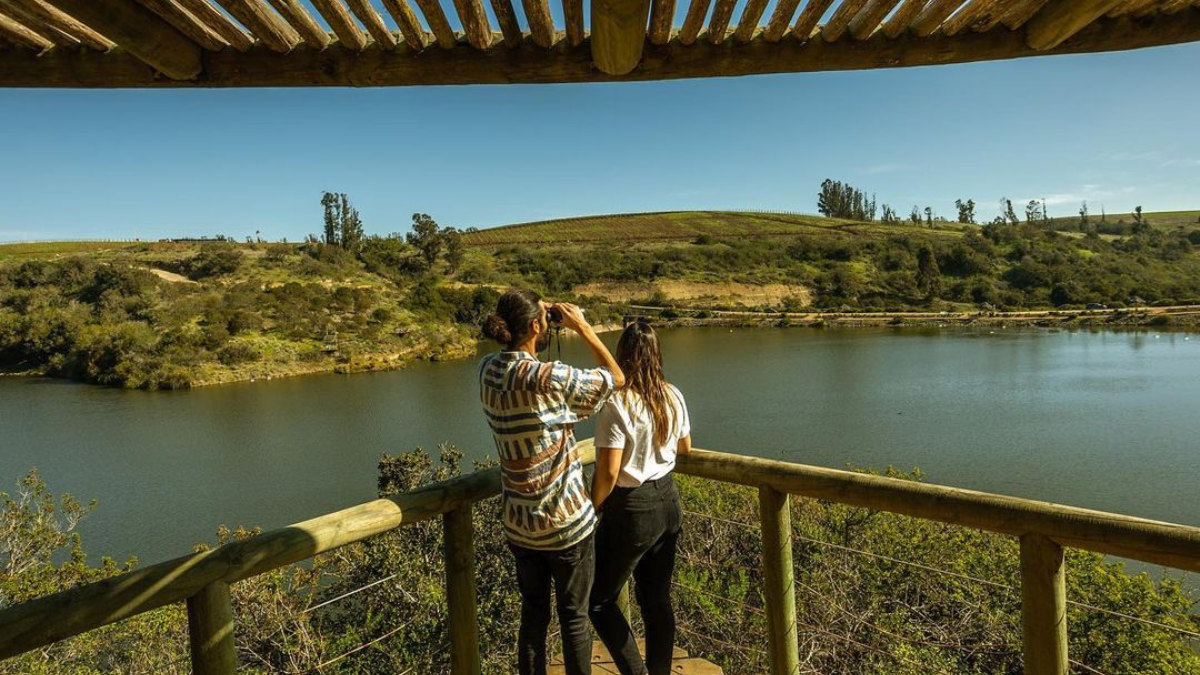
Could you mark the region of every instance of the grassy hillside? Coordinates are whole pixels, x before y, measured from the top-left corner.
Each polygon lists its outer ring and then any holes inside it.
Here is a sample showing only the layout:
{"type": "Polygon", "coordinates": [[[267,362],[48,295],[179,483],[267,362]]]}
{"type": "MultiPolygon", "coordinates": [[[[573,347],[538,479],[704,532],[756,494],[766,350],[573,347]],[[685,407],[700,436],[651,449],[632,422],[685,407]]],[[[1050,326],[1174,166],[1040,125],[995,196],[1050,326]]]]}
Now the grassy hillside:
{"type": "Polygon", "coordinates": [[[480,319],[493,309],[498,290],[510,286],[532,287],[551,299],[585,302],[595,323],[611,322],[633,304],[666,304],[696,309],[865,311],[870,312],[1014,310],[1189,303],[1200,300],[1200,233],[1152,227],[1134,235],[1059,232],[1035,226],[938,224],[937,228],[838,220],[791,214],[708,212],[683,212],[594,217],[533,223],[462,234],[433,231],[425,243],[374,237],[349,250],[325,244],[147,243],[98,242],[0,245],[0,370],[36,372],[129,387],[172,388],[290,374],[394,368],[417,358],[440,358],[471,352],[480,319]]]}
{"type": "MultiPolygon", "coordinates": [[[[478,247],[520,244],[572,244],[620,241],[659,242],[690,240],[703,236],[715,238],[783,236],[835,232],[855,234],[883,234],[921,229],[906,222],[896,225],[860,222],[792,213],[684,211],[594,216],[516,224],[468,232],[463,239],[465,244],[478,247]]],[[[964,225],[939,223],[938,234],[958,233],[964,225]]]]}

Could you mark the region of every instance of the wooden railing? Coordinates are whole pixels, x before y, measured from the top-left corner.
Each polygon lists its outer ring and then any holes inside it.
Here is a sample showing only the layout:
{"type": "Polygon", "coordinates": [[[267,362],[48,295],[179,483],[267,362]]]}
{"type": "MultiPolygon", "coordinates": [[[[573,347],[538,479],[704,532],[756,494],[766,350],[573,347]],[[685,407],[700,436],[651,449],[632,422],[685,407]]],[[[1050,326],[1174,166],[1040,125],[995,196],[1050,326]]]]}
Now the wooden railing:
{"type": "MultiPolygon", "coordinates": [[[[1024,665],[1030,675],[1064,675],[1068,670],[1063,546],[1073,547],[1195,572],[1200,571],[1200,528],[929,484],[697,449],[678,461],[680,473],[759,489],[766,609],[772,674],[793,675],[799,671],[792,559],[791,495],[804,496],[1019,537],[1024,665]]],[[[480,672],[474,581],[475,577],[471,504],[500,494],[500,470],[493,468],[437,483],[391,498],[372,501],[277,530],[0,610],[0,660],[175,602],[187,602],[193,672],[199,675],[227,675],[236,671],[231,584],[409,524],[443,516],[445,566],[453,674],[476,675],[480,672]]],[[[584,440],[585,461],[592,461],[592,442],[584,440]]]]}

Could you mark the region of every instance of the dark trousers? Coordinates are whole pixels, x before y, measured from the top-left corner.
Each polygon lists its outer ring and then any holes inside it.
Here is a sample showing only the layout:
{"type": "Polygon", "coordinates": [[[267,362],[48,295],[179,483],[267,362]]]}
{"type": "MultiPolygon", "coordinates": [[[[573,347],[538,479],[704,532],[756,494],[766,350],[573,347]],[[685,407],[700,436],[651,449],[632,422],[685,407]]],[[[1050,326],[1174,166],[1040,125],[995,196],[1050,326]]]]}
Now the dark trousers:
{"type": "Polygon", "coordinates": [[[594,537],[590,534],[587,539],[567,549],[555,551],[531,549],[509,543],[516,560],[518,584],[522,597],[522,611],[518,642],[518,671],[520,675],[546,675],[546,642],[550,618],[551,588],[553,584],[563,644],[563,660],[567,675],[589,675],[591,671],[591,640],[587,611],[594,575],[594,537]]]}
{"type": "Polygon", "coordinates": [[[677,542],[682,524],[682,509],[672,475],[634,488],[617,488],[604,503],[596,535],[596,575],[589,612],[598,634],[608,649],[622,675],[667,675],[671,670],[675,631],[675,621],[670,594],[677,542]],[[639,655],[629,623],[616,604],[620,591],[632,576],[635,581],[636,596],[645,626],[646,652],[645,660],[639,655]]]}

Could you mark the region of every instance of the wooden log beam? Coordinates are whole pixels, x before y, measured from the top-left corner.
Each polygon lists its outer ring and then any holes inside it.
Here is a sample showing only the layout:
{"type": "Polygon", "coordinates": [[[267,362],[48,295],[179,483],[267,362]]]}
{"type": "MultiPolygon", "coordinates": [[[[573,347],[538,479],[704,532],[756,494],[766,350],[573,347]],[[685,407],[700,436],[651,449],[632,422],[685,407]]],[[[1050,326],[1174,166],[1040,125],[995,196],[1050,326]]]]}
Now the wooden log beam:
{"type": "Polygon", "coordinates": [[[208,26],[200,21],[173,0],[138,0],[144,5],[204,49],[210,51],[219,51],[230,45],[208,26]]]}
{"type": "Polygon", "coordinates": [[[798,17],[793,27],[792,32],[793,37],[802,42],[807,42],[810,38],[819,21],[835,0],[810,0],[798,17]]]}
{"type": "Polygon", "coordinates": [[[1040,51],[1052,49],[1113,9],[1121,0],[1053,0],[1025,26],[1026,44],[1033,49],[1040,51]]]}
{"type": "Polygon", "coordinates": [[[672,30],[676,4],[676,0],[653,0],[652,4],[648,35],[652,45],[664,45],[669,42],[672,30]]]}
{"type": "MultiPolygon", "coordinates": [[[[346,0],[351,10],[367,30],[376,43],[387,49],[394,49],[398,43],[397,39],[387,27],[382,18],[368,0],[346,0]]],[[[485,16],[483,22],[485,29],[487,24],[485,16]]],[[[474,4],[478,4],[478,0],[474,0],[474,4]]],[[[482,16],[482,6],[479,12],[482,16]]],[[[338,0],[329,0],[334,3],[338,0]]]]}
{"type": "Polygon", "coordinates": [[[593,62],[600,71],[610,75],[623,75],[633,70],[640,62],[646,40],[646,31],[649,6],[649,0],[592,0],[591,19],[592,32],[590,47],[593,62]]]}
{"type": "MultiPolygon", "coordinates": [[[[455,7],[469,44],[476,49],[484,50],[492,43],[492,36],[490,26],[482,4],[481,0],[454,0],[455,7]]],[[[354,1],[366,3],[366,0],[356,0],[354,1]]]]}
{"type": "MultiPolygon", "coordinates": [[[[406,0],[383,0],[383,4],[398,26],[402,36],[409,47],[417,52],[423,50],[427,44],[425,34],[417,16],[406,0]]],[[[493,7],[498,3],[504,3],[508,5],[509,12],[511,12],[511,0],[493,0],[493,7]]],[[[503,28],[505,19],[500,19],[503,28]]]]}
{"type": "Polygon", "coordinates": [[[443,548],[448,614],[448,631],[450,639],[451,675],[481,675],[481,663],[477,615],[475,578],[476,574],[472,507],[469,503],[447,512],[443,517],[443,548]]]}
{"type": "Polygon", "coordinates": [[[195,596],[214,583],[230,584],[408,524],[437,517],[454,509],[499,494],[500,478],[498,467],[438,483],[388,499],[375,500],[257,536],[120,575],[105,580],[0,610],[0,659],[138,614],[195,596]]]}
{"type": "Polygon", "coordinates": [[[516,17],[512,0],[491,0],[492,7],[500,28],[505,46],[512,48],[519,46],[523,38],[523,32],[516,17]]]}
{"type": "Polygon", "coordinates": [[[297,33],[306,45],[318,50],[326,48],[331,41],[329,34],[318,24],[308,11],[298,0],[269,0],[271,5],[287,22],[297,33]]]}
{"type": "Polygon", "coordinates": [[[313,6],[324,19],[338,39],[340,44],[351,50],[358,51],[365,49],[370,42],[366,33],[359,29],[345,6],[338,0],[312,0],[313,6]]]}
{"type": "Polygon", "coordinates": [[[219,4],[248,29],[250,33],[270,49],[280,53],[287,53],[301,43],[300,35],[276,13],[261,0],[216,0],[219,4]]]}
{"type": "Polygon", "coordinates": [[[1034,16],[1049,0],[1020,0],[1001,20],[1004,25],[1009,29],[1014,31],[1018,29],[1034,16]]]}
{"type": "Polygon", "coordinates": [[[243,54],[230,51],[204,53],[204,78],[195,82],[179,82],[155,77],[151,70],[119,48],[105,54],[52,49],[40,56],[25,49],[7,51],[0,59],[0,87],[239,87],[394,86],[574,82],[637,81],[782,73],[858,70],[966,63],[1048,55],[1117,51],[1200,41],[1200,11],[1191,9],[1169,17],[1158,15],[1142,18],[1099,19],[1053,50],[1037,51],[1027,47],[1022,33],[1004,30],[922,38],[907,33],[891,40],[879,31],[865,41],[768,42],[762,34],[746,45],[683,44],[678,40],[645,49],[640,67],[623,76],[611,76],[594,69],[587,49],[569,49],[563,41],[548,51],[534,45],[529,37],[515,50],[498,44],[483,52],[472,49],[428,50],[417,60],[410,49],[350,51],[335,44],[321,53],[300,49],[284,56],[260,47],[243,54]]]}
{"type": "Polygon", "coordinates": [[[767,5],[767,0],[748,0],[744,8],[740,19],[734,33],[735,40],[742,44],[750,42],[753,38],[756,32],[767,5]]]}
{"type": "Polygon", "coordinates": [[[676,37],[681,45],[691,45],[696,41],[710,6],[712,0],[691,0],[683,22],[676,37]]]}
{"type": "Polygon", "coordinates": [[[881,27],[880,24],[884,17],[898,4],[900,0],[869,0],[849,23],[849,31],[855,40],[863,40],[869,37],[876,29],[881,27]]]}
{"type": "Polygon", "coordinates": [[[64,47],[74,47],[80,44],[79,40],[64,32],[47,25],[29,12],[15,0],[0,0],[0,8],[14,21],[20,24],[27,30],[55,46],[64,47]]]}
{"type": "Polygon", "coordinates": [[[230,584],[220,581],[216,581],[204,587],[195,595],[187,599],[187,608],[192,669],[194,675],[235,675],[237,668],[237,656],[234,638],[234,619],[230,584]]]}
{"type": "Polygon", "coordinates": [[[843,0],[838,8],[823,27],[821,32],[822,38],[829,42],[833,42],[839,39],[845,32],[852,21],[866,4],[868,0],[843,0]]]}
{"type": "Polygon", "coordinates": [[[766,42],[773,43],[780,41],[788,29],[800,0],[779,0],[766,27],[763,32],[763,38],[766,42]]]}
{"type": "Polygon", "coordinates": [[[1040,534],[1027,534],[1020,537],[1021,603],[1024,671],[1026,675],[1069,675],[1064,552],[1060,545],[1040,534]]]}
{"type": "Polygon", "coordinates": [[[709,42],[713,44],[722,44],[726,38],[729,24],[732,18],[732,14],[737,0],[716,0],[716,4],[713,10],[710,20],[707,35],[709,42]]]}
{"type": "Polygon", "coordinates": [[[1017,4],[1019,0],[969,0],[966,4],[956,13],[942,24],[942,32],[948,35],[955,35],[964,30],[970,29],[975,32],[982,32],[990,29],[999,23],[1001,19],[1017,4]]]}
{"type": "Polygon", "coordinates": [[[928,0],[904,0],[903,4],[885,21],[881,30],[889,39],[895,39],[908,30],[908,26],[924,7],[928,0]]]}
{"type": "Polygon", "coordinates": [[[540,47],[549,48],[554,44],[555,36],[555,29],[547,0],[521,0],[534,44],[540,47]]]}
{"type": "Polygon", "coordinates": [[[1062,545],[1174,567],[1189,571],[1200,571],[1200,528],[1167,523],[1025,499],[836,470],[693,449],[692,454],[678,458],[678,470],[686,474],[751,486],[770,486],[778,491],[1016,536],[1037,532],[1062,545]]]}
{"type": "Polygon", "coordinates": [[[0,35],[14,44],[24,46],[40,52],[49,49],[54,46],[53,42],[27,27],[23,24],[0,12],[0,35]]]}
{"type": "Polygon", "coordinates": [[[909,26],[910,32],[920,37],[928,36],[938,29],[944,20],[952,14],[959,6],[963,4],[964,0],[931,0],[916,17],[909,26]]]}
{"type": "Polygon", "coordinates": [[[99,51],[107,51],[115,47],[114,43],[85,25],[42,0],[17,0],[16,2],[39,21],[69,36],[75,40],[99,51]]]}
{"type": "Polygon", "coordinates": [[[197,77],[202,71],[201,48],[148,9],[133,0],[107,0],[101,3],[90,0],[51,0],[50,4],[88,26],[148,65],[172,79],[189,80],[197,77]]]}
{"type": "Polygon", "coordinates": [[[415,0],[418,6],[424,16],[438,46],[444,49],[451,49],[456,46],[457,40],[455,35],[438,0],[415,0]]]}
{"type": "Polygon", "coordinates": [[[798,639],[794,583],[790,497],[767,486],[759,488],[759,507],[762,539],[763,589],[768,626],[768,647],[772,675],[799,675],[798,639]]]}
{"type": "Polygon", "coordinates": [[[1136,15],[1144,9],[1148,9],[1158,4],[1161,0],[1124,0],[1106,15],[1109,18],[1116,18],[1128,14],[1132,14],[1136,15]]]}
{"type": "Polygon", "coordinates": [[[234,49],[240,52],[247,51],[253,47],[254,41],[235,23],[205,0],[178,0],[179,4],[198,21],[216,33],[234,49]]]}
{"type": "MultiPolygon", "coordinates": [[[[568,43],[573,47],[582,44],[585,36],[583,17],[583,4],[582,0],[562,0],[562,5],[568,43]]],[[[643,34],[645,29],[643,26],[643,34]]]]}

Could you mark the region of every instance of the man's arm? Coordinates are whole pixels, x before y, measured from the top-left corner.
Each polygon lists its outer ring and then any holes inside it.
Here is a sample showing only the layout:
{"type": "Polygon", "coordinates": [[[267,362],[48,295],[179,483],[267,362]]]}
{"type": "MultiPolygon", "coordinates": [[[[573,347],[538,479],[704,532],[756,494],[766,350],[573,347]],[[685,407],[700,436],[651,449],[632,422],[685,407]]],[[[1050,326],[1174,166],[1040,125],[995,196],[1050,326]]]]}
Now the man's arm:
{"type": "Polygon", "coordinates": [[[612,375],[614,387],[618,389],[624,386],[625,376],[614,358],[607,348],[601,341],[591,325],[587,322],[578,306],[568,303],[557,303],[553,306],[561,311],[563,318],[563,325],[579,334],[587,343],[594,357],[601,366],[607,368],[612,375]]]}

